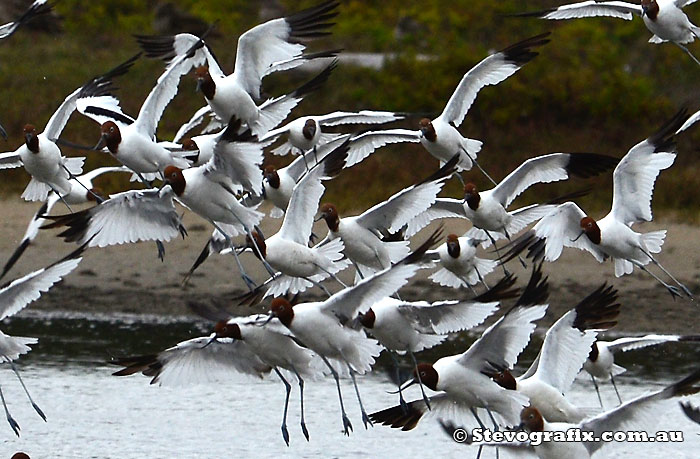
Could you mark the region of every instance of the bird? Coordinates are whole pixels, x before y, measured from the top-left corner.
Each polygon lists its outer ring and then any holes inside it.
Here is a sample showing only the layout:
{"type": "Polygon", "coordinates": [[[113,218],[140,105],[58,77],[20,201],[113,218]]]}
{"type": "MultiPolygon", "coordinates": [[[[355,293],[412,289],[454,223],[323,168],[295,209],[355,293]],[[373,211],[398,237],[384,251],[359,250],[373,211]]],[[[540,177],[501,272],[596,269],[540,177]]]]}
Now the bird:
{"type": "MultiPolygon", "coordinates": [[[[187,68],[187,57],[183,56],[171,64],[158,79],[141,106],[137,117],[133,118],[122,111],[119,100],[115,98],[97,100],[93,98],[82,98],[78,100],[77,110],[100,125],[100,137],[93,150],[100,150],[105,147],[110,155],[122,164],[131,169],[142,182],[147,183],[157,178],[163,178],[165,166],[173,165],[180,168],[188,168],[191,162],[185,158],[191,153],[181,149],[172,150],[156,141],[156,130],[164,111],[177,93],[180,80],[187,68]]],[[[198,42],[191,46],[193,50],[203,44],[198,42]]]]}
{"type": "Polygon", "coordinates": [[[2,25],[0,25],[0,39],[7,39],[12,35],[24,24],[28,22],[32,19],[43,14],[46,14],[50,12],[53,6],[46,1],[48,0],[34,0],[31,4],[28,9],[23,12],[16,20],[2,25]]]}
{"type": "Polygon", "coordinates": [[[317,219],[326,221],[329,231],[328,236],[321,244],[337,239],[342,240],[344,246],[343,253],[355,266],[358,276],[361,278],[386,268],[406,256],[409,252],[408,241],[383,241],[382,237],[388,234],[395,233],[407,224],[414,216],[427,210],[435,200],[447,180],[454,172],[459,157],[456,155],[437,171],[418,183],[402,190],[392,196],[386,201],[379,203],[357,216],[347,216],[340,218],[336,206],[330,202],[321,205],[317,219]]]}
{"type": "Polygon", "coordinates": [[[404,115],[399,113],[383,111],[362,110],[358,112],[352,112],[338,111],[323,115],[309,115],[298,118],[278,128],[268,131],[260,140],[277,139],[286,133],[287,140],[271,152],[276,155],[286,155],[296,149],[303,158],[303,153],[316,148],[339,136],[341,134],[329,133],[323,133],[322,127],[330,127],[348,124],[382,124],[403,119],[404,115]]]}
{"type": "MultiPolygon", "coordinates": [[[[278,170],[271,166],[265,166],[262,184],[262,194],[258,196],[251,194],[242,199],[242,204],[247,207],[254,207],[260,205],[264,199],[270,201],[276,206],[270,212],[270,216],[274,218],[283,217],[291,198],[294,187],[309,171],[304,165],[302,158],[298,157],[289,165],[278,170]]],[[[214,252],[223,255],[234,252],[224,237],[218,230],[214,230],[210,238],[189,270],[183,281],[185,284],[190,279],[196,269],[214,252]]],[[[321,162],[329,154],[341,147],[347,148],[347,141],[351,135],[345,134],[325,144],[318,148],[318,158],[321,162]]],[[[327,176],[319,175],[318,171],[306,179],[319,182],[332,178],[327,176]]],[[[311,152],[305,154],[311,156],[311,152]]]]}
{"type": "MultiPolygon", "coordinates": [[[[476,239],[483,240],[484,247],[488,246],[489,242],[495,245],[497,239],[505,238],[509,239],[530,223],[548,214],[555,207],[550,204],[534,204],[511,211],[506,210],[514,199],[532,185],[539,183],[548,183],[565,180],[573,176],[586,178],[600,174],[617,164],[617,158],[591,153],[553,153],[528,159],[491,189],[480,191],[473,182],[467,182],[464,186],[464,196],[462,200],[450,198],[438,198],[428,210],[414,218],[409,224],[407,231],[409,237],[436,218],[454,217],[468,219],[472,224],[472,228],[463,235],[476,239]]],[[[500,254],[496,248],[500,260],[500,254]]]]}
{"type": "MultiPolygon", "coordinates": [[[[280,123],[299,102],[308,88],[301,88],[294,93],[265,101],[259,106],[255,101],[260,98],[260,89],[263,78],[270,73],[293,68],[311,59],[334,57],[338,50],[306,55],[302,54],[305,48],[304,41],[330,34],[327,30],[334,24],[327,21],[337,15],[338,2],[331,0],[283,18],[273,19],[250,29],[239,37],[233,74],[226,75],[210,49],[205,44],[188,64],[189,68],[193,65],[206,62],[206,66],[198,66],[195,70],[198,90],[202,92],[208,104],[219,119],[225,121],[234,116],[244,121],[256,136],[260,137],[280,123]]],[[[137,36],[139,43],[150,58],[179,59],[199,38],[190,34],[179,34],[174,36],[163,36],[157,37],[137,36]]]]}
{"type": "Polygon", "coordinates": [[[658,418],[654,411],[658,411],[659,402],[681,396],[690,395],[700,391],[700,370],[696,370],[685,378],[666,387],[648,394],[639,396],[613,409],[600,414],[592,418],[577,423],[547,422],[536,407],[526,407],[521,414],[521,427],[529,432],[566,432],[572,429],[580,430],[582,434],[589,432],[593,434],[593,440],[565,441],[544,441],[538,445],[532,445],[537,456],[542,459],[556,459],[564,457],[588,458],[611,442],[603,440],[602,435],[607,432],[630,431],[639,431],[642,426],[658,428],[658,418]]]}
{"type": "Polygon", "coordinates": [[[353,382],[365,427],[371,422],[362,404],[354,373],[363,374],[371,370],[371,366],[382,350],[376,340],[368,338],[363,331],[350,327],[356,314],[364,312],[379,300],[393,294],[403,286],[421,267],[420,261],[428,248],[436,242],[438,229],[424,243],[408,256],[394,265],[334,294],[324,301],[297,304],[293,306],[283,297],[273,299],[270,305],[270,324],[280,323],[290,331],[302,343],[317,354],[327,366],[335,379],[339,400],[344,434],[349,435],[352,425],[345,411],[337,371],[329,361],[330,359],[338,362],[347,369],[353,382]]]}
{"type": "MultiPolygon", "coordinates": [[[[251,372],[257,376],[274,371],[283,383],[286,391],[283,419],[281,428],[284,441],[289,446],[289,436],[286,421],[291,386],[280,370],[292,373],[297,379],[300,387],[301,415],[300,425],[303,433],[308,441],[309,435],[304,416],[304,378],[316,379],[323,376],[323,368],[319,357],[310,350],[297,344],[287,332],[281,332],[273,327],[260,326],[268,316],[260,314],[256,314],[244,317],[233,317],[219,309],[215,309],[199,303],[188,303],[189,307],[198,313],[216,321],[211,334],[207,337],[198,338],[190,345],[179,344],[156,355],[129,357],[113,359],[110,363],[126,367],[114,373],[115,376],[124,376],[139,372],[153,377],[153,382],[164,382],[160,376],[164,372],[176,373],[181,372],[187,374],[187,367],[192,366],[204,372],[208,371],[214,360],[233,370],[251,372]],[[241,357],[236,357],[235,353],[244,345],[246,350],[241,357]],[[176,353],[191,353],[188,358],[173,357],[176,353]],[[249,351],[255,358],[241,364],[241,360],[247,358],[249,351]],[[221,358],[214,355],[222,352],[221,358]]],[[[185,376],[181,382],[187,384],[189,377],[185,376]]]]}
{"type": "Polygon", "coordinates": [[[328,291],[320,282],[330,276],[342,284],[335,275],[351,263],[343,259],[343,241],[335,240],[323,245],[319,244],[309,248],[309,241],[318,204],[325,190],[322,180],[336,176],[343,168],[347,154],[347,143],[343,143],[329,154],[295,185],[283,222],[278,232],[266,239],[259,227],[246,237],[246,245],[242,250],[251,249],[254,255],[262,261],[269,264],[271,277],[251,292],[249,296],[251,301],[256,302],[261,292],[266,296],[279,296],[288,292],[294,294],[314,285],[330,295],[328,291]]]}
{"type": "Polygon", "coordinates": [[[642,233],[633,230],[631,225],[652,220],[651,202],[655,180],[661,171],[670,167],[676,159],[674,135],[688,118],[687,110],[682,109],[654,134],[632,147],[620,161],[613,172],[613,194],[611,211],[598,222],[589,216],[574,202],[569,201],[555,207],[530,230],[515,240],[502,260],[506,261],[527,249],[529,259],[555,261],[560,257],[563,247],[572,247],[590,252],[600,263],[611,257],[614,262],[616,278],[632,272],[634,267],[644,270],[665,287],[674,298],[686,295],[692,300],[693,294],[651,255],[660,252],[666,234],[665,230],[642,233]],[[668,284],[646,267],[650,262],[660,268],[678,287],[668,284]]]}
{"type": "Polygon", "coordinates": [[[457,152],[460,156],[457,166],[457,171],[470,170],[475,163],[478,167],[477,154],[481,149],[482,141],[466,138],[461,135],[458,129],[480,90],[486,86],[498,84],[512,75],[528,62],[539,54],[531,50],[549,42],[548,32],[519,42],[485,58],[464,75],[440,115],[434,119],[422,118],[419,122],[419,130],[393,129],[378,131],[372,131],[356,136],[353,140],[358,146],[364,144],[371,145],[370,151],[387,144],[407,142],[421,143],[426,150],[443,164],[451,159],[457,152]]]}
{"type": "Polygon", "coordinates": [[[426,413],[446,413],[456,409],[471,412],[481,427],[485,428],[476,411],[477,406],[486,409],[497,431],[499,424],[492,412],[498,413],[508,425],[516,425],[522,408],[528,404],[528,396],[502,387],[487,375],[513,367],[518,356],[527,345],[535,328],[535,322],[543,317],[547,308],[548,284],[541,271],[541,264],[533,268],[530,280],[517,302],[497,321],[485,330],[480,337],[464,353],[443,357],[434,363],[419,363],[413,377],[402,386],[402,391],[416,382],[440,393],[429,398],[429,404],[424,398],[409,402],[406,406],[395,406],[370,414],[370,420],[406,431],[412,430],[426,413]]]}
{"type": "Polygon", "coordinates": [[[637,4],[623,1],[610,1],[588,0],[576,3],[563,5],[556,8],[532,12],[513,14],[522,17],[532,16],[544,19],[556,20],[602,16],[632,20],[635,15],[641,17],[646,27],[654,35],[649,39],[649,43],[658,44],[666,42],[673,43],[685,52],[700,66],[700,61],[683,45],[693,42],[698,36],[700,29],[692,23],[682,9],[696,0],[641,0],[641,4],[637,4]]]}
{"type": "Polygon", "coordinates": [[[606,330],[617,324],[616,320],[620,310],[620,305],[617,301],[617,291],[607,284],[603,284],[584,298],[573,308],[567,312],[548,329],[538,355],[526,372],[515,378],[508,369],[491,376],[499,385],[511,390],[516,390],[528,396],[531,407],[536,407],[543,417],[550,422],[579,422],[588,416],[586,410],[572,404],[565,396],[570,389],[576,376],[581,370],[587,358],[590,347],[601,330],[606,330]]]}
{"type": "MultiPolygon", "coordinates": [[[[62,259],[48,266],[16,279],[0,288],[0,320],[13,316],[22,310],[30,303],[40,298],[41,294],[46,292],[54,285],[60,281],[76,268],[82,259],[81,255],[85,248],[85,244],[62,259]]],[[[0,331],[0,363],[9,363],[17,377],[32,406],[41,418],[46,422],[46,416],[34,401],[28,391],[19,373],[14,361],[31,350],[29,346],[37,343],[39,339],[28,337],[13,337],[0,331]]],[[[0,391],[0,398],[2,402],[7,420],[15,434],[19,437],[20,427],[9,411],[1,390],[0,391]]]]}
{"type": "Polygon", "coordinates": [[[441,268],[429,276],[432,281],[440,285],[454,288],[467,287],[475,293],[472,286],[480,282],[488,288],[484,278],[495,269],[498,264],[495,260],[476,257],[476,248],[485,241],[464,236],[459,237],[455,234],[447,234],[446,242],[434,250],[428,252],[427,257],[433,261],[438,262],[441,268]]]}
{"type": "Polygon", "coordinates": [[[91,202],[99,202],[104,200],[104,193],[98,188],[93,186],[92,181],[97,177],[105,173],[118,172],[130,172],[127,168],[120,166],[107,166],[98,168],[71,179],[71,191],[66,195],[59,197],[56,193],[50,192],[47,199],[37,211],[31,220],[20,243],[4,266],[0,275],[0,280],[5,276],[19,259],[27,248],[33,241],[36,237],[41,226],[50,223],[43,217],[50,213],[55,204],[62,199],[69,205],[81,204],[91,202]]]}
{"type": "Polygon", "coordinates": [[[612,341],[596,340],[591,345],[590,352],[583,368],[590,376],[596,390],[601,407],[603,406],[602,400],[596,378],[604,381],[609,379],[612,383],[618,398],[619,403],[623,403],[613,377],[626,371],[626,369],[614,363],[614,354],[618,352],[625,352],[670,342],[696,342],[700,341],[700,335],[673,335],[649,334],[644,336],[634,337],[623,337],[612,341]]]}
{"type": "MultiPolygon", "coordinates": [[[[242,204],[234,191],[235,187],[229,169],[240,161],[241,157],[256,156],[255,149],[261,149],[262,145],[254,141],[248,130],[240,134],[233,134],[240,126],[240,121],[232,120],[229,133],[222,134],[228,141],[225,149],[217,150],[208,163],[184,170],[170,164],[164,168],[165,179],[161,187],[144,190],[134,190],[116,194],[98,206],[69,215],[46,217],[55,221],[42,228],[50,228],[66,226],[70,229],[58,234],[69,242],[78,241],[82,244],[90,238],[90,246],[104,246],[148,240],[168,241],[179,234],[185,237],[186,231],[174,206],[174,199],[212,224],[225,238],[229,246],[233,247],[232,237],[241,234],[248,234],[261,221],[263,214],[242,204]]],[[[255,285],[239,263],[242,278],[251,289],[255,285]]]]}
{"type": "Polygon", "coordinates": [[[23,166],[32,178],[21,196],[28,201],[45,201],[52,190],[60,197],[70,193],[75,183],[70,180],[81,173],[85,157],[68,158],[63,156],[57,144],[58,139],[72,114],[76,109],[80,100],[85,98],[98,102],[108,102],[115,99],[109,94],[113,89],[112,78],[125,74],[134,63],[136,56],[102,75],[93,78],[67,96],[48,121],[42,133],[38,133],[34,125],[26,124],[23,129],[25,143],[13,152],[0,154],[0,169],[23,166]]]}
{"type": "MultiPolygon", "coordinates": [[[[498,309],[500,300],[516,297],[520,290],[512,287],[517,280],[511,275],[503,278],[491,289],[476,297],[466,300],[456,300],[438,301],[430,303],[426,301],[408,301],[387,297],[377,302],[365,312],[357,315],[356,319],[388,352],[392,359],[399,379],[399,365],[394,354],[410,354],[415,369],[417,363],[414,353],[429,349],[441,343],[447,338],[447,334],[471,329],[481,324],[498,309]]],[[[400,403],[405,406],[402,391],[399,391],[400,403]]]]}

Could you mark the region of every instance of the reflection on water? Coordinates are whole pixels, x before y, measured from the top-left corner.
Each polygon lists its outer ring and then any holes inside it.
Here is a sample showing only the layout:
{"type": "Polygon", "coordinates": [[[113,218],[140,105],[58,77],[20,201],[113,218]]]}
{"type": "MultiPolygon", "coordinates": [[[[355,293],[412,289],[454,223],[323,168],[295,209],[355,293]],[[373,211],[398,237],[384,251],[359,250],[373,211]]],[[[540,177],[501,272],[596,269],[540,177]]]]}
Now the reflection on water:
{"type": "MultiPolygon", "coordinates": [[[[23,450],[35,458],[50,457],[142,458],[266,456],[285,454],[308,457],[397,457],[429,453],[437,457],[475,454],[475,450],[453,443],[432,420],[426,419],[413,431],[407,433],[379,426],[364,430],[350,381],[345,381],[343,387],[347,410],[356,431],[348,438],[342,435],[336,392],[332,379],[308,382],[305,393],[307,422],[312,440],[307,444],[299,427],[297,386],[293,388],[288,421],[292,447],[285,447],[279,431],[284,395],[283,385],[274,378],[262,381],[234,375],[215,384],[174,388],[150,386],[148,378],[139,375],[123,378],[109,376],[117,368],[106,364],[110,356],[149,353],[163,349],[179,341],[206,333],[209,324],[187,320],[151,318],[145,323],[140,316],[105,316],[96,321],[58,313],[46,318],[46,312],[27,311],[25,315],[2,324],[5,333],[40,337],[40,342],[31,353],[21,358],[19,367],[31,392],[48,417],[46,424],[34,412],[9,367],[0,369],[0,382],[12,413],[22,428],[22,437],[17,439],[7,424],[0,417],[0,457],[9,457],[14,451],[23,450]]],[[[657,388],[689,373],[698,363],[698,349],[689,345],[675,345],[622,354],[618,362],[629,370],[617,380],[624,400],[657,388]]],[[[700,427],[685,420],[676,403],[669,403],[659,416],[655,429],[676,428],[685,431],[684,444],[617,446],[600,457],[661,457],[671,452],[676,457],[697,457],[700,427]]],[[[382,372],[389,360],[382,357],[374,375],[360,379],[360,390],[369,412],[396,404],[396,396],[385,393],[393,388],[382,372]]],[[[570,396],[577,405],[595,407],[598,402],[589,380],[583,378],[575,384],[570,396]]],[[[465,336],[444,345],[421,358],[432,361],[442,355],[463,351],[475,337],[465,336]]],[[[606,406],[612,407],[616,399],[612,387],[605,383],[602,388],[606,406]]],[[[522,358],[529,362],[534,356],[536,346],[530,346],[522,358]]],[[[482,457],[495,457],[495,453],[487,451],[482,457]]],[[[418,388],[407,397],[419,397],[418,388]]]]}

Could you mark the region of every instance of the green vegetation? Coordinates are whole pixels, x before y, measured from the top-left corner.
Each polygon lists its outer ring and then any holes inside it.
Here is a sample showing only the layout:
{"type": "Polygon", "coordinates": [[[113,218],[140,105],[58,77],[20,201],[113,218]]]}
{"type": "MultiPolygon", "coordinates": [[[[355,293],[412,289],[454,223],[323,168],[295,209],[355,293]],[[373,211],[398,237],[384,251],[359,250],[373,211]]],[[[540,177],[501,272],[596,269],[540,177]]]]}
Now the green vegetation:
{"type": "MultiPolygon", "coordinates": [[[[629,22],[611,18],[550,22],[529,18],[510,18],[504,14],[549,7],[561,2],[543,0],[538,2],[473,0],[408,2],[393,0],[381,2],[343,0],[332,37],[311,44],[311,50],[340,47],[352,51],[398,53],[381,72],[341,65],[325,88],[302,103],[293,115],[368,108],[439,114],[463,74],[487,54],[534,35],[552,30],[552,42],[540,50],[541,55],[505,83],[482,90],[461,129],[465,135],[484,141],[480,162],[495,178],[501,178],[527,157],[558,151],[587,151],[622,156],[630,147],[655,131],[685,103],[694,111],[700,107],[697,83],[700,70],[682,51],[672,45],[646,44],[650,34],[638,18],[629,22]],[[430,62],[415,59],[417,55],[432,55],[430,62]],[[408,32],[398,33],[397,24],[403,24],[408,32]]],[[[152,2],[129,0],[91,2],[62,0],[54,6],[63,18],[63,33],[53,37],[25,29],[0,44],[0,82],[3,104],[0,119],[11,136],[4,149],[14,149],[21,141],[21,127],[28,121],[42,127],[62,98],[91,77],[109,69],[139,51],[131,35],[153,33],[152,2]]],[[[417,145],[386,148],[329,184],[328,198],[344,208],[365,208],[436,169],[436,161],[417,145]]],[[[698,218],[700,194],[688,191],[700,188],[700,167],[695,160],[700,128],[679,137],[679,156],[673,168],[660,174],[653,208],[690,221],[698,218]]],[[[173,4],[209,22],[217,21],[217,33],[208,42],[228,71],[232,68],[237,34],[260,22],[256,2],[177,0],[173,4]]],[[[135,114],[162,70],[163,63],[141,59],[128,75],[120,78],[118,94],[127,113],[135,114]]],[[[166,139],[204,103],[200,94],[195,94],[193,77],[182,78],[180,95],[169,106],[159,128],[159,136],[166,139]]],[[[538,186],[522,202],[541,196],[550,197],[592,184],[596,191],[581,201],[582,207],[603,213],[611,196],[611,175],[597,181],[538,186]]],[[[97,125],[74,114],[62,138],[91,146],[98,140],[97,125]]],[[[309,77],[301,71],[266,78],[264,91],[275,96],[309,77]]],[[[2,171],[0,195],[15,197],[28,181],[25,172],[2,171]]],[[[129,186],[121,177],[105,177],[102,187],[117,190],[129,186]]],[[[90,153],[86,168],[113,163],[111,157],[90,153]]],[[[315,4],[318,0],[281,2],[289,13],[315,4]]],[[[700,23],[700,7],[693,5],[685,10],[700,23]]],[[[460,195],[458,184],[451,182],[444,194],[460,195]]],[[[466,173],[484,187],[487,183],[477,171],[466,173]]],[[[397,125],[415,129],[417,116],[397,125]]],[[[689,47],[700,56],[700,42],[689,47]]],[[[65,148],[67,155],[82,154],[65,148]]],[[[283,164],[289,159],[272,159],[283,164]]]]}

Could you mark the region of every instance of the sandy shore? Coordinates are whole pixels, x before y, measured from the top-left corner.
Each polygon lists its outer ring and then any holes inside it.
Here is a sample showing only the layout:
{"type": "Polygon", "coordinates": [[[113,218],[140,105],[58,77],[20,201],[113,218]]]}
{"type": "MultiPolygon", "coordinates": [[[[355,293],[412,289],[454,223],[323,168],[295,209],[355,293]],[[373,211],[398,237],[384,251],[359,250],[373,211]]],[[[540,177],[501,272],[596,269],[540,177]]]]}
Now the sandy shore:
{"type": "MultiPolygon", "coordinates": [[[[114,311],[151,314],[189,314],[186,302],[217,300],[236,313],[245,314],[264,309],[266,302],[257,308],[237,307],[234,299],[245,291],[231,256],[212,256],[194,275],[187,286],[182,285],[183,277],[204,246],[211,232],[210,225],[188,211],[184,220],[190,236],[166,244],[165,262],[158,261],[155,243],[142,243],[88,250],[80,266],[58,287],[32,305],[32,309],[55,309],[77,311],[114,311]]],[[[546,265],[545,270],[550,277],[552,292],[547,320],[552,321],[603,282],[610,282],[620,291],[619,300],[624,305],[617,331],[635,332],[698,333],[697,312],[698,304],[683,299],[674,302],[668,292],[644,272],[636,272],[630,276],[615,278],[612,263],[598,264],[590,254],[568,249],[556,263],[546,265]]],[[[645,225],[642,229],[648,231],[665,228],[669,232],[658,260],[694,292],[700,292],[700,228],[689,225],[664,222],[645,225]]],[[[56,237],[57,230],[42,230],[35,242],[3,281],[8,281],[53,262],[73,250],[76,246],[56,237]]],[[[0,201],[3,217],[0,226],[3,236],[0,240],[0,262],[5,263],[24,234],[25,227],[39,206],[15,198],[0,201]]],[[[441,288],[426,279],[427,271],[402,290],[403,298],[432,300],[470,297],[468,292],[441,288]]],[[[254,279],[260,282],[265,279],[265,273],[257,259],[244,254],[243,262],[254,279]]],[[[460,234],[468,228],[468,222],[447,220],[446,230],[460,234]]],[[[509,268],[518,275],[521,284],[527,281],[529,274],[517,261],[510,263],[509,268]]],[[[267,218],[262,229],[265,234],[274,234],[280,221],[267,218]]],[[[316,234],[324,235],[327,230],[320,222],[315,228],[316,234]]],[[[498,280],[499,273],[495,272],[486,279],[493,284],[498,280]]],[[[348,282],[351,278],[350,269],[340,277],[348,282]]],[[[425,231],[415,238],[420,242],[428,236],[425,231]]],[[[319,297],[315,289],[304,298],[319,297]]],[[[54,212],[65,211],[59,204],[54,212]]],[[[330,283],[329,288],[333,290],[338,287],[330,283]]]]}

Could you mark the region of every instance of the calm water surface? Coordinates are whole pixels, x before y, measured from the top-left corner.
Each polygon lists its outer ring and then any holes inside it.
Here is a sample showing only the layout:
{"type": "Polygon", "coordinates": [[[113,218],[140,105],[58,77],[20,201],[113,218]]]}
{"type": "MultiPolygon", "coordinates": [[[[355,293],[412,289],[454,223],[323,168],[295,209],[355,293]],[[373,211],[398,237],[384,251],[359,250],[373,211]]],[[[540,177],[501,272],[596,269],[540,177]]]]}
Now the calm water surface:
{"type": "MultiPolygon", "coordinates": [[[[208,324],[140,316],[104,316],[96,321],[59,313],[47,319],[46,313],[28,310],[22,316],[4,324],[4,331],[10,334],[36,336],[41,339],[32,352],[20,360],[20,370],[31,393],[49,418],[46,424],[33,411],[12,371],[4,365],[0,369],[0,383],[13,415],[22,428],[21,438],[16,438],[7,423],[0,416],[0,459],[22,449],[33,458],[76,458],[271,457],[286,454],[301,457],[390,457],[402,458],[428,454],[434,457],[471,457],[475,449],[456,444],[442,432],[434,419],[425,419],[410,433],[378,426],[364,430],[350,380],[344,381],[343,388],[348,414],[356,431],[348,437],[342,435],[336,390],[332,379],[308,382],[305,393],[307,424],[312,440],[307,443],[300,431],[297,385],[293,388],[288,421],[291,443],[288,449],[284,444],[279,431],[285,389],[276,378],[259,381],[235,375],[215,383],[177,388],[149,385],[149,379],[140,375],[121,378],[110,376],[116,367],[106,364],[110,357],[155,352],[184,339],[201,335],[208,324]]],[[[618,386],[625,399],[656,389],[689,373],[697,363],[700,355],[692,346],[661,346],[648,353],[628,352],[618,361],[629,370],[618,378],[618,386]]],[[[674,458],[700,458],[700,426],[688,422],[674,401],[659,413],[657,429],[677,429],[685,432],[683,444],[617,446],[596,457],[630,457],[661,458],[672,454],[674,458]]],[[[365,405],[370,413],[397,403],[396,396],[384,392],[394,388],[384,375],[385,361],[382,357],[377,373],[360,379],[359,384],[365,405]]],[[[577,381],[570,395],[575,404],[594,408],[598,403],[591,383],[586,378],[577,381]]],[[[472,336],[443,345],[436,353],[423,357],[428,360],[465,349],[472,336]]],[[[602,388],[606,407],[613,407],[616,400],[612,386],[605,383],[602,388]]],[[[529,362],[535,352],[529,348],[523,358],[529,362]]],[[[420,397],[418,388],[406,397],[420,397]]],[[[496,457],[494,452],[486,451],[482,457],[496,457]]],[[[697,396],[691,400],[697,405],[700,401],[697,396]]]]}

